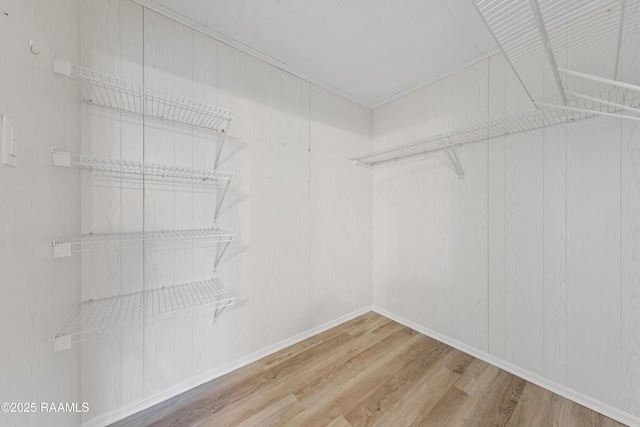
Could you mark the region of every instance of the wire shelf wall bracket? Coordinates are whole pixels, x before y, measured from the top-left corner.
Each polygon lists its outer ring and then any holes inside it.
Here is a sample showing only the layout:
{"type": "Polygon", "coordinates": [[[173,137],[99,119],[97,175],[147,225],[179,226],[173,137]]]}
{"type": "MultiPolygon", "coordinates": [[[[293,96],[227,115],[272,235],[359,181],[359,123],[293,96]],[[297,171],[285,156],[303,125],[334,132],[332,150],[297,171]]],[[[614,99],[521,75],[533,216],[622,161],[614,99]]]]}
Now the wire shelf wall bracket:
{"type": "Polygon", "coordinates": [[[222,192],[217,194],[216,209],[215,207],[214,216],[214,226],[217,226],[217,220],[219,216],[221,209],[223,203],[228,191],[230,184],[231,180],[228,180],[224,186],[222,192]]]}
{"type": "Polygon", "coordinates": [[[218,267],[231,241],[227,241],[223,244],[218,246],[216,256],[214,262],[214,273],[217,273],[218,269],[218,267]]]}
{"type": "Polygon", "coordinates": [[[224,146],[226,142],[227,136],[229,131],[230,123],[231,120],[229,119],[226,126],[226,132],[225,129],[221,129],[222,138],[219,143],[216,149],[216,152],[214,165],[214,169],[217,169],[219,164],[224,146]]]}
{"type": "Polygon", "coordinates": [[[448,145],[450,146],[444,148],[445,151],[455,170],[457,174],[459,179],[464,179],[464,171],[457,155],[455,149],[452,145],[448,145]]]}
{"type": "Polygon", "coordinates": [[[83,102],[173,123],[202,129],[216,133],[220,138],[216,151],[214,169],[218,168],[222,151],[226,141],[231,121],[235,114],[229,110],[160,91],[96,71],[75,65],[69,61],[53,56],[53,72],[67,77],[79,82],[82,100],[83,102]]]}
{"type": "Polygon", "coordinates": [[[235,303],[236,294],[226,289],[216,277],[209,280],[149,290],[112,297],[86,301],[81,303],[79,316],[68,321],[64,326],[53,338],[53,348],[55,352],[70,348],[74,344],[104,335],[117,332],[135,327],[148,325],[159,321],[191,315],[203,311],[213,310],[215,323],[221,312],[235,303]]]}
{"type": "Polygon", "coordinates": [[[105,234],[86,234],[61,240],[53,240],[53,258],[68,257],[76,253],[88,252],[100,250],[143,248],[178,248],[210,246],[220,244],[227,244],[234,241],[234,234],[217,228],[208,229],[180,230],[166,230],[151,232],[105,234]]]}

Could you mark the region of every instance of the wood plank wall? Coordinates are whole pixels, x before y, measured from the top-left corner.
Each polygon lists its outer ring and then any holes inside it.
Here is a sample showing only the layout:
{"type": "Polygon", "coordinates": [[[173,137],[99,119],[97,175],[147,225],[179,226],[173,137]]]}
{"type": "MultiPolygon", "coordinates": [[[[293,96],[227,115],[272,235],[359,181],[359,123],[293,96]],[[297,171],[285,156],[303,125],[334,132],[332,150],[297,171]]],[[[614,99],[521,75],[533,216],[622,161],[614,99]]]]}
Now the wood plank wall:
{"type": "Polygon", "coordinates": [[[79,3],[74,0],[51,1],[47,0],[8,0],[0,2],[0,113],[14,120],[17,144],[18,166],[13,168],[0,164],[0,326],[0,401],[11,403],[37,403],[37,412],[0,413],[0,426],[17,426],[43,425],[61,427],[78,424],[81,416],[74,413],[49,413],[40,411],[40,402],[79,402],[79,352],[76,348],[63,355],[53,352],[52,338],[73,313],[79,301],[80,268],[78,259],[54,259],[51,241],[80,232],[80,184],[78,171],[52,167],[52,148],[65,151],[78,151],[80,144],[80,109],[77,87],[52,72],[51,54],[79,61],[79,3]],[[34,44],[35,55],[28,50],[30,38],[34,44]]]}
{"type": "MultiPolygon", "coordinates": [[[[594,399],[635,416],[640,416],[639,353],[640,335],[638,205],[640,198],[638,183],[640,133],[637,124],[610,118],[597,118],[466,145],[457,150],[467,178],[459,181],[443,152],[375,168],[373,175],[373,305],[594,399]]],[[[505,58],[499,54],[374,111],[374,150],[435,134],[531,109],[531,103],[505,58]]],[[[553,91],[552,81],[544,87],[553,91]]]]}
{"type": "MultiPolygon", "coordinates": [[[[227,287],[240,293],[241,305],[222,314],[215,325],[211,313],[160,322],[82,344],[82,397],[93,405],[83,421],[104,420],[128,406],[183,385],[242,358],[370,305],[371,293],[371,172],[351,165],[346,155],[371,150],[371,111],[140,6],[127,0],[84,0],[81,7],[82,65],[171,93],[227,108],[237,113],[218,169],[237,173],[219,219],[219,227],[239,234],[220,265],[220,277],[227,287]]],[[[82,173],[82,231],[86,233],[213,227],[216,190],[200,185],[184,185],[169,181],[108,178],[82,173]]],[[[205,134],[84,105],[82,109],[82,153],[212,170],[216,144],[205,134]]],[[[82,297],[88,299],[211,278],[215,248],[170,250],[133,250],[86,254],[82,259],[82,297]]]]}

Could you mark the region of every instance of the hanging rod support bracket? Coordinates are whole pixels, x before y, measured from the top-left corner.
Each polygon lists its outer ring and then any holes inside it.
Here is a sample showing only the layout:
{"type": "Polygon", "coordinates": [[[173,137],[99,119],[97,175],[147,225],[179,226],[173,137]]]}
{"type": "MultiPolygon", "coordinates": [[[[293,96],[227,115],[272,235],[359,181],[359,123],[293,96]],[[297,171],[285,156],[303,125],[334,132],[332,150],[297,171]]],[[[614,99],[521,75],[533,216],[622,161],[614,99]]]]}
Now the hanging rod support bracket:
{"type": "Polygon", "coordinates": [[[214,272],[218,273],[217,272],[218,266],[220,262],[230,243],[230,241],[226,241],[224,245],[223,244],[222,249],[218,248],[215,261],[214,264],[214,272]]]}

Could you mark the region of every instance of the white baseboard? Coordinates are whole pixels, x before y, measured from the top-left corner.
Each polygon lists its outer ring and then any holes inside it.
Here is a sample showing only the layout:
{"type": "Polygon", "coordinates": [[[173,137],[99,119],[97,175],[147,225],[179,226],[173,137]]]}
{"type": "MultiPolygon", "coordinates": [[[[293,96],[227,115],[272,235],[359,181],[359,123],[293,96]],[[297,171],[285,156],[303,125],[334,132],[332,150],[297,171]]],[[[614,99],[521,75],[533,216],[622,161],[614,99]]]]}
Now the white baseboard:
{"type": "Polygon", "coordinates": [[[640,417],[633,415],[562,385],[491,355],[460,342],[401,317],[387,311],[375,305],[372,308],[373,311],[421,333],[477,358],[526,380],[550,391],[577,403],[615,420],[630,426],[640,426],[640,417]]]}
{"type": "Polygon", "coordinates": [[[247,365],[276,352],[332,328],[372,310],[372,306],[367,306],[360,309],[318,326],[299,334],[250,354],[238,360],[233,361],[174,386],[158,394],[153,395],[131,404],[106,413],[101,414],[83,423],[82,427],[104,427],[176,396],[214,379],[247,365]]]}

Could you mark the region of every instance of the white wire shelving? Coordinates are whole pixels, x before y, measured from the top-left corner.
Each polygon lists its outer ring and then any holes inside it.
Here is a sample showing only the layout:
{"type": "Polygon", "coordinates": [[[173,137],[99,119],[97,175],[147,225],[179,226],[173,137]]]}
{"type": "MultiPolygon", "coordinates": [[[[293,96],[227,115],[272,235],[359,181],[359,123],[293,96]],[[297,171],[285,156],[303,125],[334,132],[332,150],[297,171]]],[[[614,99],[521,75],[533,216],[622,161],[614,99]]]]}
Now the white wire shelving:
{"type": "Polygon", "coordinates": [[[559,67],[623,82],[636,82],[640,80],[640,51],[637,47],[637,41],[640,34],[640,2],[633,0],[474,0],[475,5],[525,87],[532,99],[540,102],[565,104],[570,97],[566,95],[565,90],[585,94],[595,93],[607,89],[611,85],[559,72],[559,67]],[[548,86],[553,85],[557,90],[545,90],[545,79],[548,86]]]}
{"type": "Polygon", "coordinates": [[[207,246],[222,243],[228,244],[234,240],[234,234],[218,228],[208,229],[180,230],[164,230],[151,232],[105,234],[86,234],[61,240],[53,240],[54,258],[71,256],[75,253],[114,249],[118,250],[134,248],[177,248],[207,246]]]}
{"type": "Polygon", "coordinates": [[[455,151],[455,146],[601,115],[640,121],[640,85],[627,83],[640,81],[640,50],[636,47],[640,36],[640,2],[633,0],[474,0],[475,5],[537,108],[527,112],[426,138],[351,158],[355,164],[370,167],[386,162],[437,150],[445,150],[460,177],[465,176],[455,151]]]}
{"type": "Polygon", "coordinates": [[[106,298],[86,301],[81,303],[79,316],[66,323],[62,329],[54,338],[54,352],[69,348],[72,344],[131,328],[150,324],[155,322],[190,315],[199,311],[214,310],[214,321],[225,308],[235,304],[236,295],[224,287],[216,278],[209,280],[127,294],[106,298]]]}
{"type": "Polygon", "coordinates": [[[85,170],[112,173],[118,173],[144,175],[171,178],[189,179],[206,181],[223,180],[230,180],[234,177],[232,173],[213,170],[202,170],[190,168],[141,162],[137,161],[123,160],[89,156],[53,150],[53,166],[76,167],[85,170]]]}
{"type": "MultiPolygon", "coordinates": [[[[378,151],[349,158],[356,164],[361,166],[372,167],[378,164],[439,150],[450,150],[460,145],[573,121],[600,115],[615,115],[626,107],[633,109],[640,107],[640,92],[625,88],[618,87],[601,93],[589,98],[576,98],[569,101],[566,106],[546,105],[538,104],[542,107],[524,113],[462,129],[436,135],[378,151]]],[[[454,152],[448,151],[459,175],[464,176],[461,167],[454,152]]],[[[639,117],[629,116],[627,118],[639,120],[639,117]]]]}
{"type": "MultiPolygon", "coordinates": [[[[223,256],[235,234],[217,228],[217,217],[234,174],[218,171],[218,166],[234,113],[229,110],[164,92],[73,64],[68,61],[53,57],[53,72],[77,81],[82,102],[177,125],[165,129],[176,132],[177,126],[186,126],[218,136],[213,170],[207,170],[83,155],[53,150],[53,166],[74,167],[92,172],[139,175],[166,178],[197,180],[208,182],[226,181],[215,205],[214,228],[189,230],[164,230],[149,232],[102,234],[86,234],[53,241],[53,254],[55,258],[71,256],[76,253],[137,248],[150,248],[175,249],[192,247],[217,246],[217,253],[213,259],[214,275],[223,256]]],[[[215,276],[210,280],[87,301],[80,304],[79,316],[66,324],[54,338],[54,351],[66,349],[73,343],[156,321],[190,314],[197,310],[214,310],[214,319],[227,307],[234,303],[235,295],[224,288],[215,276]]]]}
{"type": "Polygon", "coordinates": [[[72,64],[68,61],[58,58],[54,58],[54,72],[74,79],[80,82],[81,94],[84,102],[98,105],[118,110],[195,127],[223,132],[228,132],[228,125],[235,115],[231,111],[201,102],[170,94],[99,72],[72,64]]]}
{"type": "Polygon", "coordinates": [[[216,133],[221,136],[216,152],[214,169],[218,168],[222,151],[228,135],[231,121],[236,115],[229,110],[194,100],[160,91],[146,86],[73,64],[69,60],[53,57],[53,71],[79,82],[81,97],[83,102],[145,117],[205,130],[216,133]]]}

